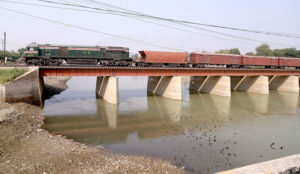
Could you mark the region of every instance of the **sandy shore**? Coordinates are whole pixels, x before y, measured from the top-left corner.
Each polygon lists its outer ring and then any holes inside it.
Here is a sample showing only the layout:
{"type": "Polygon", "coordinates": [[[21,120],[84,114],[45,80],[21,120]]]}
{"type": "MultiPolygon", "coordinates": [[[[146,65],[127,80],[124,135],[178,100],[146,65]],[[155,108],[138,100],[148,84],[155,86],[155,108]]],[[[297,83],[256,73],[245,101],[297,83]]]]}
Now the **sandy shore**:
{"type": "MultiPolygon", "coordinates": [[[[178,168],[169,162],[144,156],[136,156],[121,154],[117,154],[98,147],[90,146],[75,142],[62,136],[56,135],[52,135],[42,128],[44,117],[42,114],[42,109],[39,107],[21,103],[13,104],[0,103],[0,173],[184,173],[184,170],[178,168]]],[[[60,85],[66,83],[66,79],[62,80],[59,86],[52,78],[53,85],[44,80],[47,84],[54,89],[57,85],[63,89],[60,85]]]]}

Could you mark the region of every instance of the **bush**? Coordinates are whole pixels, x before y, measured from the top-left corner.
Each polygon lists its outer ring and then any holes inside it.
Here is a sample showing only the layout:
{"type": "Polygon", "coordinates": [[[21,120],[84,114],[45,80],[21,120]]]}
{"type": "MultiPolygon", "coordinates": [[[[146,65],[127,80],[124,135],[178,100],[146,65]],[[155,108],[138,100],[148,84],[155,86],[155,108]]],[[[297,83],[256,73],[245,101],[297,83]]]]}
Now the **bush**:
{"type": "Polygon", "coordinates": [[[0,69],[0,84],[6,83],[11,81],[25,73],[27,71],[24,69],[19,69],[15,68],[13,69],[0,69]]]}

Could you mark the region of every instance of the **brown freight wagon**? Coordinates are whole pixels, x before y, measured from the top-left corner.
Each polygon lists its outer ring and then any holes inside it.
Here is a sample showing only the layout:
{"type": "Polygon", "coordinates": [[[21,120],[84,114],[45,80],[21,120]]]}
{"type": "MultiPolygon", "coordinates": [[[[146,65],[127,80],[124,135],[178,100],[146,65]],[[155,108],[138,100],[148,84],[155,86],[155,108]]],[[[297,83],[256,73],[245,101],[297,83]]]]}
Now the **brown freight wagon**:
{"type": "Polygon", "coordinates": [[[227,67],[239,67],[241,64],[241,57],[240,55],[222,54],[217,54],[199,53],[191,53],[190,55],[190,59],[189,63],[193,64],[193,66],[199,66],[199,64],[203,64],[203,65],[207,64],[212,65],[227,65],[227,67]]]}
{"type": "Polygon", "coordinates": [[[278,67],[278,58],[274,57],[270,57],[256,56],[242,56],[242,65],[247,66],[265,66],[274,67],[278,67]]]}
{"type": "Polygon", "coordinates": [[[300,69],[300,58],[294,58],[282,57],[277,58],[279,59],[279,66],[282,67],[297,67],[295,68],[300,69]]]}
{"type": "Polygon", "coordinates": [[[172,65],[176,65],[187,64],[187,61],[188,53],[184,52],[168,52],[150,51],[139,51],[141,58],[137,63],[139,65],[150,65],[148,66],[155,65],[167,65],[165,66],[172,65]]]}

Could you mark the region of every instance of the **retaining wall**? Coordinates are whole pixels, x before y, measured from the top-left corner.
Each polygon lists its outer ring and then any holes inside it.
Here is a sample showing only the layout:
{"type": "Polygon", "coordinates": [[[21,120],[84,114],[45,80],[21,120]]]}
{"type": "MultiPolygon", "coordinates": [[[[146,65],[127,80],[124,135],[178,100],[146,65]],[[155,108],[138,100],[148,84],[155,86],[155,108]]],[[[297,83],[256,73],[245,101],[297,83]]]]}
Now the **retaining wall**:
{"type": "Polygon", "coordinates": [[[42,106],[42,96],[44,84],[43,82],[43,78],[39,78],[39,72],[38,67],[32,67],[28,68],[21,68],[29,70],[26,73],[12,81],[7,83],[3,84],[0,85],[0,101],[10,103],[23,102],[31,104],[40,105],[42,106]]]}

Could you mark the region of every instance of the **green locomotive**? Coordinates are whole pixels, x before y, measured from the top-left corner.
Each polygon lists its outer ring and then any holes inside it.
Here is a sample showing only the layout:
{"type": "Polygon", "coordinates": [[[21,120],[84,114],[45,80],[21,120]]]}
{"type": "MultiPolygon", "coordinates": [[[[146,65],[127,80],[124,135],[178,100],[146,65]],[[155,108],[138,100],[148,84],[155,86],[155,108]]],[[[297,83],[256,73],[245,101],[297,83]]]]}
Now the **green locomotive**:
{"type": "Polygon", "coordinates": [[[25,61],[27,65],[50,65],[73,64],[91,64],[105,66],[132,66],[132,60],[129,56],[129,48],[123,47],[113,47],[109,46],[105,47],[101,46],[87,46],[65,45],[57,45],[43,44],[31,43],[26,46],[27,51],[25,51],[24,55],[25,61]]]}

